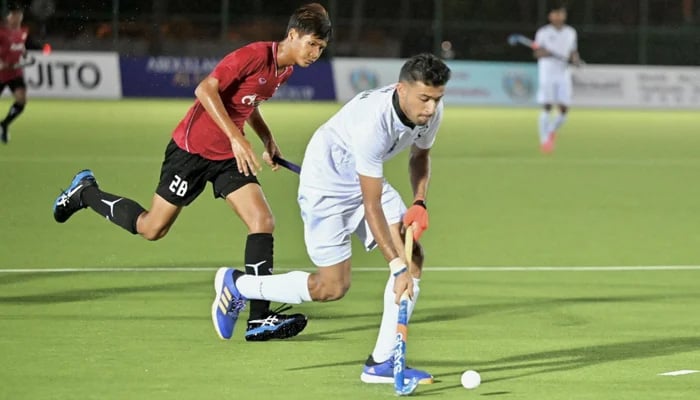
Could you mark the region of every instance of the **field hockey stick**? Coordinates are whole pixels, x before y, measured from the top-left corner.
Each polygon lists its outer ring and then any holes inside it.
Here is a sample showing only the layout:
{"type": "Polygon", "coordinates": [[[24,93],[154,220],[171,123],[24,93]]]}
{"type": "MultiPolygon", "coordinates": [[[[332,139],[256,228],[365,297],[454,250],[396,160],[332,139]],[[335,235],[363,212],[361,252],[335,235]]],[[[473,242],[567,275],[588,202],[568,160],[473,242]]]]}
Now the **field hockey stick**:
{"type": "MultiPolygon", "coordinates": [[[[397,323],[396,340],[394,354],[394,363],[393,367],[394,377],[394,386],[396,394],[400,396],[409,395],[414,392],[418,384],[418,379],[414,377],[405,383],[404,377],[405,371],[406,345],[408,330],[408,308],[409,296],[407,291],[404,291],[400,297],[398,318],[397,323]]],[[[413,251],[413,228],[410,226],[406,228],[405,237],[405,248],[404,248],[409,277],[412,279],[411,268],[411,263],[413,251]]]]}
{"type": "Polygon", "coordinates": [[[300,174],[301,170],[300,166],[292,162],[282,158],[278,156],[274,156],[273,161],[279,165],[297,174],[300,174]]]}
{"type": "MultiPolygon", "coordinates": [[[[510,46],[522,45],[529,48],[536,51],[540,47],[536,42],[529,38],[521,34],[512,34],[508,36],[507,41],[510,46]]],[[[550,54],[550,56],[562,61],[573,64],[569,58],[559,54],[552,53],[547,50],[550,54]]],[[[584,60],[580,60],[578,64],[581,65],[585,64],[584,60]]]]}
{"type": "MultiPolygon", "coordinates": [[[[9,69],[18,69],[30,66],[35,64],[36,60],[33,56],[29,55],[25,56],[22,56],[22,57],[19,62],[16,63],[11,65],[9,69]]],[[[2,63],[3,66],[6,66],[7,64],[2,63]]]]}
{"type": "Polygon", "coordinates": [[[14,68],[22,68],[30,66],[36,64],[36,60],[33,56],[29,55],[25,55],[27,56],[23,56],[19,62],[13,65],[14,68]]]}

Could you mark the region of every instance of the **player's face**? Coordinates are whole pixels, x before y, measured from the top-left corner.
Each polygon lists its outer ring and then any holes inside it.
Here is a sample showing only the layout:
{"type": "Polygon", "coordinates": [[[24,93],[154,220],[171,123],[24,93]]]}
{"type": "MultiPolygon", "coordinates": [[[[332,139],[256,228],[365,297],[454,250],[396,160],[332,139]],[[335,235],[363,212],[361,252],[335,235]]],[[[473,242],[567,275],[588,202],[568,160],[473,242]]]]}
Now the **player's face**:
{"type": "Polygon", "coordinates": [[[427,85],[422,82],[408,82],[402,81],[397,84],[397,89],[399,96],[399,103],[402,110],[406,115],[410,121],[417,125],[425,125],[435,113],[445,91],[445,86],[441,86],[435,87],[427,85]]]}
{"type": "Polygon", "coordinates": [[[557,10],[552,10],[549,14],[549,20],[552,25],[559,26],[563,25],[566,21],[567,15],[567,13],[565,9],[559,9],[557,10]]]}
{"type": "Polygon", "coordinates": [[[8,13],[7,17],[7,22],[10,27],[15,28],[16,28],[20,27],[23,19],[23,13],[21,12],[13,11],[8,13]]]}
{"type": "Polygon", "coordinates": [[[294,30],[290,31],[292,47],[293,47],[295,56],[294,57],[296,64],[302,67],[307,67],[316,61],[321,55],[323,51],[327,46],[327,42],[312,34],[305,34],[301,35],[294,30]]]}

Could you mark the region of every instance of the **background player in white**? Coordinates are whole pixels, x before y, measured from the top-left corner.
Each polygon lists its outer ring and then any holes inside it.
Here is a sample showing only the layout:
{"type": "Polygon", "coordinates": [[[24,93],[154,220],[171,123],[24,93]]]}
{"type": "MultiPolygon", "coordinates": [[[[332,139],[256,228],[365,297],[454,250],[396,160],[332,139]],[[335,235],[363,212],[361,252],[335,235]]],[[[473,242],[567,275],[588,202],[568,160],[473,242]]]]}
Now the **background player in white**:
{"type": "MultiPolygon", "coordinates": [[[[391,269],[384,293],[384,312],[375,348],[364,367],[361,379],[369,383],[393,383],[392,356],[398,310],[398,299],[405,289],[413,298],[408,310],[409,319],[417,300],[424,252],[417,240],[428,226],[428,217],[425,202],[430,174],[430,150],[441,122],[443,110],[442,99],[451,71],[441,60],[429,53],[411,57],[402,67],[397,84],[361,93],[351,100],[315,132],[307,147],[301,171],[298,198],[304,224],[305,242],[310,259],[319,267],[313,274],[297,271],[275,276],[252,276],[230,268],[221,268],[214,279],[217,293],[212,306],[212,317],[216,329],[231,329],[246,299],[260,299],[290,303],[306,301],[331,301],[341,299],[350,287],[351,275],[351,234],[356,234],[368,250],[378,246],[391,269]],[[409,171],[414,197],[412,207],[407,210],[399,194],[383,177],[383,163],[409,147],[409,171]],[[416,231],[413,258],[415,276],[409,276],[402,251],[402,226],[412,225],[416,231]]],[[[410,368],[405,371],[408,379],[415,377],[423,383],[431,383],[434,378],[427,372],[410,368]]]]}
{"type": "Polygon", "coordinates": [[[539,117],[539,134],[541,150],[545,153],[553,152],[557,130],[562,126],[566,119],[572,95],[572,83],[568,60],[576,66],[581,62],[577,48],[577,34],[574,28],[566,24],[567,12],[565,7],[555,6],[548,14],[549,24],[538,29],[535,37],[536,49],[533,54],[538,60],[538,74],[539,78],[538,101],[543,107],[539,117]],[[558,105],[559,113],[553,120],[549,117],[553,105],[558,105]]]}

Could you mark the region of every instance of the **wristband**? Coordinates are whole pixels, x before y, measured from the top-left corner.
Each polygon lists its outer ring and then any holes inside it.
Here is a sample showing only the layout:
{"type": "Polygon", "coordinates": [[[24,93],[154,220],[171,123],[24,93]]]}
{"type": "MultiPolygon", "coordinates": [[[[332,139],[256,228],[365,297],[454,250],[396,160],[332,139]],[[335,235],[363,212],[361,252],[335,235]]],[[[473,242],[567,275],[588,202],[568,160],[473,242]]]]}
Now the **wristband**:
{"type": "Polygon", "coordinates": [[[422,207],[427,210],[427,207],[425,201],[421,199],[420,199],[413,202],[413,205],[417,205],[422,207]]]}
{"type": "Polygon", "coordinates": [[[395,276],[395,277],[399,275],[407,270],[407,268],[405,264],[401,259],[397,257],[390,261],[389,264],[390,270],[393,276],[395,276]]]}

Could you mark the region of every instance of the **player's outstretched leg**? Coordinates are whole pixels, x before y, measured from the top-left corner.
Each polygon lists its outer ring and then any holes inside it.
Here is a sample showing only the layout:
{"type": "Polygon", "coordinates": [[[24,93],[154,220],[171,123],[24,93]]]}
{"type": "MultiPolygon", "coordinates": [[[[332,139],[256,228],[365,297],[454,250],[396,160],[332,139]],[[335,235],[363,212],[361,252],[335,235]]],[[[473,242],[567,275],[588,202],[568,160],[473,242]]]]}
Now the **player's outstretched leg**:
{"type": "Polygon", "coordinates": [[[239,313],[245,306],[246,298],[241,295],[235,285],[233,274],[235,270],[231,268],[223,267],[217,270],[214,282],[214,287],[216,295],[212,305],[212,320],[218,336],[222,339],[226,340],[231,338],[239,313]]]}
{"type": "Polygon", "coordinates": [[[88,187],[98,185],[94,176],[91,170],[86,169],[77,173],[71,182],[70,186],[59,195],[56,199],[53,206],[53,214],[56,221],[62,223],[66,221],[76,212],[87,207],[81,200],[81,193],[88,187]]]}
{"type": "Polygon", "coordinates": [[[278,308],[269,312],[265,318],[248,320],[248,325],[245,337],[246,341],[266,341],[272,339],[284,339],[293,337],[299,334],[306,327],[308,320],[304,314],[297,313],[288,315],[281,313],[290,309],[291,305],[283,305],[278,308]]]}

